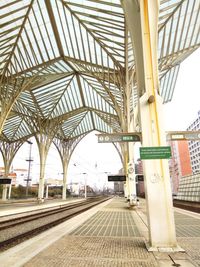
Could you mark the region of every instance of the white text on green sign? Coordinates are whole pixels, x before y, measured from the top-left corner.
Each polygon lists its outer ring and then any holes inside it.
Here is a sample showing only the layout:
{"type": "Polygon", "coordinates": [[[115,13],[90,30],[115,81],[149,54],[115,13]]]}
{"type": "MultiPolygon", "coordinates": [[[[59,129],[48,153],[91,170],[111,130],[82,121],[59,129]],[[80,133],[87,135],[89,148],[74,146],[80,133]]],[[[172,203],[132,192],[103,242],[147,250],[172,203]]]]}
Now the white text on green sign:
{"type": "Polygon", "coordinates": [[[156,147],[141,147],[140,150],[140,158],[144,160],[151,159],[169,159],[171,156],[171,147],[169,146],[160,146],[156,147]]]}

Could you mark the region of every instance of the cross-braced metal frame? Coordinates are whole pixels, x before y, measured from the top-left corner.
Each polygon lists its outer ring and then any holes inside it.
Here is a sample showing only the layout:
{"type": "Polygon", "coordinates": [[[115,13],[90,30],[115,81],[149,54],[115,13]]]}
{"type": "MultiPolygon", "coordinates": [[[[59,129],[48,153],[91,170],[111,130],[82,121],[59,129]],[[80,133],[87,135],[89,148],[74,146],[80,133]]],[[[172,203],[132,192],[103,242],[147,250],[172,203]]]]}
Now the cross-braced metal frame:
{"type": "MultiPolygon", "coordinates": [[[[0,38],[0,83],[1,117],[0,121],[1,133],[1,140],[12,142],[24,139],[40,132],[41,127],[45,127],[46,121],[58,122],[60,128],[54,135],[59,138],[61,131],[67,139],[73,139],[93,130],[104,132],[116,132],[125,131],[124,127],[127,117],[126,110],[127,102],[136,103],[137,97],[135,78],[135,65],[131,42],[127,28],[124,13],[119,0],[112,1],[106,0],[93,1],[35,0],[3,0],[0,4],[0,17],[1,21],[0,38]],[[125,74],[127,67],[132,87],[131,98],[127,99],[125,74]],[[34,127],[35,123],[41,126],[34,127]]],[[[172,97],[180,64],[183,60],[199,47],[200,42],[199,31],[199,0],[194,0],[162,0],[160,4],[158,53],[161,89],[160,90],[164,102],[170,101],[172,97]]]]}
{"type": "MultiPolygon", "coordinates": [[[[39,198],[43,198],[44,172],[44,167],[49,148],[53,141],[60,152],[65,177],[63,189],[66,187],[66,177],[67,167],[72,151],[81,139],[88,133],[94,130],[107,133],[126,132],[140,127],[139,123],[130,127],[131,123],[138,122],[137,101],[145,93],[145,88],[137,85],[135,61],[132,44],[124,12],[120,0],[22,0],[1,0],[0,5],[0,95],[0,133],[1,147],[7,146],[12,148],[12,144],[21,144],[33,135],[38,143],[40,158],[40,177],[39,198]]],[[[158,94],[162,96],[164,104],[172,99],[180,64],[187,57],[200,46],[200,0],[161,0],[159,8],[158,43],[158,62],[160,86],[158,94]]],[[[128,147],[122,145],[117,149],[126,168],[125,159],[127,155],[128,147]]],[[[134,0],[138,9],[140,9],[140,0],[134,0]]]]}

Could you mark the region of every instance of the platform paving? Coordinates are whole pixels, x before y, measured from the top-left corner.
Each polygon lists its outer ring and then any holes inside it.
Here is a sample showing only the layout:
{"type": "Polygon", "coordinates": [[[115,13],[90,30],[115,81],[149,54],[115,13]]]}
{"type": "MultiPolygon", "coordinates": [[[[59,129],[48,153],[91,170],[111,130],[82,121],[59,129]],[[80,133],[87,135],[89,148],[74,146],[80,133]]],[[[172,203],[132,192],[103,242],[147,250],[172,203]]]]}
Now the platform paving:
{"type": "Polygon", "coordinates": [[[175,217],[178,243],[186,252],[175,252],[171,251],[163,253],[162,251],[152,252],[148,252],[146,245],[148,238],[148,231],[145,207],[145,202],[142,200],[137,210],[130,210],[125,202],[123,198],[114,198],[64,223],[20,245],[3,253],[0,253],[0,263],[4,262],[3,267],[17,267],[21,266],[28,267],[52,267],[57,266],[62,267],[66,266],[73,267],[133,267],[158,267],[156,266],[165,267],[172,266],[189,267],[200,266],[200,215],[193,213],[175,209],[175,217]]]}

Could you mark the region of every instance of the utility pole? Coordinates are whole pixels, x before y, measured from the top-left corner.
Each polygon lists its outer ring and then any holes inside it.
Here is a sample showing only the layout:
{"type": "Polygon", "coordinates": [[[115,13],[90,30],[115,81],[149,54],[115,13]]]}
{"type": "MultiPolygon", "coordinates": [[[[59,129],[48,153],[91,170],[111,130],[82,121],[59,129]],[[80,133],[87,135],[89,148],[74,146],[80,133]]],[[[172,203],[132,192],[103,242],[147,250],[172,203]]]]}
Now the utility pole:
{"type": "Polygon", "coordinates": [[[83,173],[85,180],[85,200],[87,197],[87,181],[86,177],[87,173],[83,173]]]}
{"type": "Polygon", "coordinates": [[[30,141],[29,140],[25,141],[29,144],[30,144],[29,153],[29,158],[25,160],[28,161],[29,165],[28,163],[28,175],[26,181],[25,179],[26,183],[26,197],[28,197],[28,193],[29,181],[31,180],[30,177],[31,161],[32,163],[33,159],[31,158],[32,144],[34,144],[30,141]]]}

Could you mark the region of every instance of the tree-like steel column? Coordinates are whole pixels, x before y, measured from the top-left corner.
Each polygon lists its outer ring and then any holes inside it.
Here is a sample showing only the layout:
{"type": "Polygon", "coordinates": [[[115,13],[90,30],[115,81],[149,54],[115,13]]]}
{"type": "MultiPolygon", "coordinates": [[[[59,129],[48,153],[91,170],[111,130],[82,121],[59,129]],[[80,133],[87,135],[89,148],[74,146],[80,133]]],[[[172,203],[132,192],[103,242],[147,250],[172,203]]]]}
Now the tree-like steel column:
{"type": "MultiPolygon", "coordinates": [[[[128,156],[127,175],[128,182],[129,198],[129,202],[130,206],[136,206],[137,202],[136,189],[135,170],[134,157],[134,143],[132,142],[128,142],[127,146],[128,152],[128,156]]],[[[128,132],[132,132],[134,131],[133,126],[133,119],[131,115],[130,108],[131,110],[130,103],[132,91],[131,88],[132,83],[130,81],[129,77],[126,78],[127,82],[126,84],[127,104],[127,126],[128,132]]],[[[129,76],[128,72],[126,76],[129,76]]],[[[126,72],[127,72],[129,71],[127,69],[126,72]]]]}
{"type": "Polygon", "coordinates": [[[123,158],[122,156],[123,160],[122,163],[123,165],[124,173],[126,176],[126,182],[124,184],[124,195],[127,200],[129,199],[129,179],[127,177],[127,165],[128,159],[127,152],[128,154],[127,149],[127,144],[123,143],[120,143],[121,151],[123,158]]]}
{"type": "MultiPolygon", "coordinates": [[[[7,178],[9,174],[10,168],[13,160],[17,152],[23,143],[24,141],[21,140],[21,141],[10,143],[5,141],[1,141],[0,146],[0,150],[2,154],[4,165],[4,177],[7,178]]],[[[7,198],[7,185],[3,185],[2,199],[4,202],[7,198]]]]}
{"type": "MultiPolygon", "coordinates": [[[[128,28],[126,24],[125,29],[125,76],[123,76],[124,80],[123,86],[125,91],[124,98],[124,107],[125,117],[123,121],[122,119],[122,125],[123,131],[128,132],[133,132],[133,122],[132,118],[133,114],[131,114],[131,105],[130,103],[132,98],[133,90],[132,91],[133,85],[133,76],[134,70],[132,69],[129,70],[128,59],[129,61],[128,46],[128,28]]],[[[129,142],[125,144],[124,144],[126,152],[125,154],[126,162],[125,161],[126,166],[125,170],[126,170],[126,196],[129,202],[129,205],[132,206],[136,205],[137,201],[136,200],[136,188],[135,177],[134,156],[134,144],[133,142],[129,142]]]]}
{"type": "Polygon", "coordinates": [[[39,151],[40,161],[40,176],[39,181],[38,196],[38,200],[39,202],[43,202],[44,196],[44,181],[45,169],[46,161],[49,149],[51,144],[51,140],[46,136],[38,135],[40,136],[35,136],[35,138],[37,142],[39,151]]]}
{"type": "Polygon", "coordinates": [[[62,199],[65,200],[66,200],[67,179],[67,172],[70,159],[73,152],[75,148],[80,141],[84,136],[84,135],[77,138],[69,140],[65,140],[65,138],[58,139],[54,139],[54,144],[56,147],[60,156],[62,164],[63,170],[63,182],[62,199]]]}
{"type": "Polygon", "coordinates": [[[62,140],[57,139],[53,141],[57,149],[61,159],[63,170],[63,181],[62,198],[64,200],[66,200],[66,196],[67,182],[67,172],[69,161],[70,149],[69,142],[62,140]]]}
{"type": "MultiPolygon", "coordinates": [[[[139,106],[142,134],[142,145],[150,147],[153,146],[166,146],[166,139],[163,125],[162,106],[162,100],[159,93],[157,57],[157,46],[158,24],[158,18],[159,4],[157,0],[142,0],[138,1],[128,0],[121,0],[122,4],[125,11],[125,15],[128,25],[133,45],[136,64],[137,80],[139,98],[139,106]]],[[[148,212],[149,234],[149,250],[156,250],[159,248],[166,250],[178,250],[175,231],[174,217],[173,210],[171,189],[168,163],[166,159],[150,160],[143,161],[143,165],[145,177],[147,206],[148,212]]]]}
{"type": "Polygon", "coordinates": [[[34,128],[37,129],[38,134],[35,135],[35,137],[38,147],[40,159],[40,176],[39,181],[38,198],[38,202],[40,203],[44,201],[44,185],[45,167],[48,153],[54,137],[58,130],[59,125],[59,121],[52,121],[44,119],[44,120],[40,121],[39,119],[34,122],[34,128]]]}

